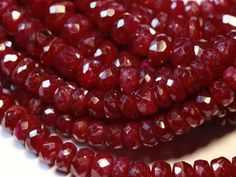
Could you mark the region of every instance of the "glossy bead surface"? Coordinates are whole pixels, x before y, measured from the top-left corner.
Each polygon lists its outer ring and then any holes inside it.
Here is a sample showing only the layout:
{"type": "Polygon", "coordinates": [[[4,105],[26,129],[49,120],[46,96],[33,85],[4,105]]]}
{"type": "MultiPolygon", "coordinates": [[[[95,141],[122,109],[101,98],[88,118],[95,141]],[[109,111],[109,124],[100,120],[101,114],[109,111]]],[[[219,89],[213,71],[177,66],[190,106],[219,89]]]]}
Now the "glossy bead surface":
{"type": "Polygon", "coordinates": [[[142,141],[145,146],[149,146],[152,147],[158,144],[158,142],[156,138],[154,130],[153,123],[152,121],[145,120],[140,122],[140,126],[139,130],[140,136],[142,141]]]}
{"type": "Polygon", "coordinates": [[[58,118],[58,113],[56,109],[54,108],[56,107],[50,106],[46,106],[43,110],[41,116],[41,121],[48,127],[53,127],[55,125],[58,118]]]}
{"type": "Polygon", "coordinates": [[[193,166],[195,174],[196,177],[212,177],[214,176],[211,167],[210,167],[208,162],[204,160],[198,160],[194,162],[194,166],[193,166]]]}
{"type": "Polygon", "coordinates": [[[81,143],[86,142],[87,140],[88,135],[88,131],[89,121],[85,119],[80,119],[82,120],[78,120],[74,122],[72,130],[72,135],[76,140],[77,141],[81,143]]]}
{"type": "Polygon", "coordinates": [[[104,105],[103,99],[104,97],[104,92],[98,90],[94,90],[89,97],[88,103],[87,103],[89,115],[96,118],[103,118],[105,116],[104,105]]]}
{"type": "Polygon", "coordinates": [[[215,177],[227,177],[232,175],[232,166],[229,160],[223,157],[222,157],[215,159],[211,161],[211,167],[213,170],[213,172],[215,177]]]}
{"type": "Polygon", "coordinates": [[[126,158],[118,158],[114,160],[112,170],[112,176],[115,177],[124,177],[128,176],[129,167],[130,161],[126,158]]]}
{"type": "Polygon", "coordinates": [[[142,162],[135,162],[131,164],[130,165],[128,175],[128,177],[150,177],[151,174],[149,166],[146,163],[142,162]]]}
{"type": "Polygon", "coordinates": [[[235,67],[231,67],[229,68],[226,70],[225,70],[223,78],[225,83],[233,89],[236,90],[236,69],[235,67]]]}
{"type": "Polygon", "coordinates": [[[161,161],[157,162],[155,162],[152,166],[152,176],[155,177],[172,177],[171,168],[171,167],[168,163],[161,161]]]}
{"type": "Polygon", "coordinates": [[[127,124],[126,124],[123,129],[122,135],[124,144],[125,146],[131,149],[137,149],[141,144],[141,139],[139,134],[139,130],[137,129],[139,129],[138,124],[137,122],[131,122],[127,124]]]}
{"type": "Polygon", "coordinates": [[[137,87],[139,78],[138,71],[136,68],[132,67],[122,67],[120,71],[120,87],[122,92],[126,93],[130,93],[137,87]]]}
{"type": "Polygon", "coordinates": [[[106,146],[107,146],[113,149],[121,149],[123,147],[122,136],[122,125],[118,124],[119,125],[113,124],[108,126],[107,125],[105,136],[105,142],[106,146]]]}
{"type": "Polygon", "coordinates": [[[175,163],[173,167],[173,171],[172,172],[174,177],[185,177],[183,176],[190,177],[194,177],[195,174],[194,173],[193,169],[190,164],[189,164],[185,162],[179,162],[175,163]]]}
{"type": "Polygon", "coordinates": [[[71,134],[73,124],[74,120],[72,116],[68,114],[60,114],[58,117],[57,121],[56,122],[56,127],[60,134],[64,135],[65,136],[70,136],[71,134]]]}
{"type": "Polygon", "coordinates": [[[102,122],[100,122],[96,121],[98,122],[93,122],[89,125],[88,130],[88,143],[93,146],[99,146],[103,145],[104,142],[105,126],[102,122]]]}

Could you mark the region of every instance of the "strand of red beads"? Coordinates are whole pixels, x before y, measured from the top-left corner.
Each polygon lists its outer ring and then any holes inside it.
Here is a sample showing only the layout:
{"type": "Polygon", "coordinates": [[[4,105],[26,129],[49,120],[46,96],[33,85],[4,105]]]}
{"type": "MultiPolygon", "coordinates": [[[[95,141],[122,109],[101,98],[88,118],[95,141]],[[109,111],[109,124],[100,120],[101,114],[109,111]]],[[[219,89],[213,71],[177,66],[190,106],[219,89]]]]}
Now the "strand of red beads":
{"type": "Polygon", "coordinates": [[[35,154],[39,155],[39,158],[45,163],[51,165],[55,164],[58,171],[65,173],[71,172],[75,177],[104,177],[108,176],[115,177],[121,177],[125,176],[130,177],[151,177],[181,177],[179,176],[198,177],[208,176],[213,177],[234,177],[236,174],[235,158],[233,158],[231,163],[228,159],[221,157],[211,161],[210,166],[207,161],[201,160],[195,161],[193,166],[185,162],[176,162],[171,171],[171,167],[168,163],[161,161],[153,163],[151,170],[149,165],[140,161],[136,162],[132,162],[126,158],[115,158],[111,155],[107,153],[99,153],[97,154],[90,149],[84,148],[77,150],[76,146],[72,143],[68,142],[63,143],[60,137],[50,134],[48,130],[44,127],[42,125],[35,116],[28,114],[24,107],[15,105],[13,100],[8,91],[7,94],[5,89],[1,89],[0,99],[2,103],[2,107],[0,109],[2,119],[2,126],[7,130],[13,133],[18,141],[25,143],[26,149],[35,154]],[[23,124],[28,126],[22,126],[23,124]]]}

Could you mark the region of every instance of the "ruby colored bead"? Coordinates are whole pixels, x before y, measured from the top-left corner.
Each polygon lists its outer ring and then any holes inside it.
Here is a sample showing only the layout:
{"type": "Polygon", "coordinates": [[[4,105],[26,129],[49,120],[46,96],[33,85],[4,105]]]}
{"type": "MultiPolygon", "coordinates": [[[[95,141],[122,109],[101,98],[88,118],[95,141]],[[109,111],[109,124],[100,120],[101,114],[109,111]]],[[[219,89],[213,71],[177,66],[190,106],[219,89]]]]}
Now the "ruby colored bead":
{"type": "Polygon", "coordinates": [[[153,121],[153,130],[158,140],[159,138],[162,141],[168,141],[172,140],[173,136],[173,131],[172,131],[170,126],[166,118],[162,115],[155,117],[153,121]]]}
{"type": "Polygon", "coordinates": [[[222,81],[218,80],[219,81],[216,81],[212,84],[211,85],[210,90],[212,97],[218,105],[225,106],[225,107],[230,105],[234,100],[234,91],[227,85],[222,81]]]}
{"type": "Polygon", "coordinates": [[[172,52],[172,41],[171,37],[168,36],[164,34],[157,34],[152,40],[149,46],[148,53],[148,59],[151,64],[154,64],[154,66],[159,66],[167,62],[172,52]]]}
{"type": "Polygon", "coordinates": [[[175,0],[171,2],[170,7],[170,13],[172,13],[174,15],[180,15],[184,14],[185,10],[185,5],[183,1],[182,1],[175,0]]]}
{"type": "Polygon", "coordinates": [[[66,20],[75,13],[75,5],[72,3],[74,2],[66,1],[62,1],[60,2],[56,2],[50,5],[47,12],[44,17],[46,25],[52,30],[55,31],[57,31],[62,28],[66,20]]]}
{"type": "Polygon", "coordinates": [[[174,38],[179,37],[186,37],[188,32],[187,30],[186,21],[187,20],[183,15],[179,15],[177,16],[173,15],[169,17],[169,19],[167,27],[167,34],[174,38]]]}
{"type": "Polygon", "coordinates": [[[234,67],[230,67],[226,70],[225,70],[223,78],[225,83],[233,89],[236,90],[236,68],[234,67]]]}
{"type": "Polygon", "coordinates": [[[58,113],[56,109],[52,106],[47,106],[47,108],[46,106],[42,112],[41,119],[44,124],[49,127],[53,127],[55,125],[58,118],[58,113]]]}
{"type": "Polygon", "coordinates": [[[101,153],[97,154],[94,158],[92,162],[91,171],[91,176],[96,177],[106,177],[110,176],[112,172],[112,168],[113,158],[112,156],[106,153],[101,153]]]}
{"type": "Polygon", "coordinates": [[[211,161],[211,167],[213,170],[214,176],[217,177],[227,177],[232,176],[232,166],[229,160],[223,157],[222,157],[215,159],[211,161]]]}
{"type": "Polygon", "coordinates": [[[14,132],[13,131],[18,121],[24,117],[26,115],[27,111],[24,107],[20,106],[15,106],[17,105],[13,106],[12,106],[8,109],[6,111],[3,118],[1,123],[4,129],[10,132],[14,132]]]}
{"type": "Polygon", "coordinates": [[[93,146],[99,146],[103,145],[105,137],[104,138],[105,132],[105,125],[101,122],[96,121],[91,123],[90,124],[88,128],[88,143],[93,146]]]}
{"type": "Polygon", "coordinates": [[[32,9],[32,10],[34,13],[35,14],[39,17],[42,18],[46,15],[44,14],[47,14],[49,9],[48,9],[50,5],[51,4],[55,1],[53,0],[46,0],[48,1],[42,0],[33,0],[33,2],[32,0],[30,4],[32,9]]]}
{"type": "Polygon", "coordinates": [[[191,100],[185,103],[184,104],[181,109],[181,114],[185,119],[188,124],[192,127],[193,127],[193,128],[198,126],[202,124],[205,120],[205,118],[203,114],[198,106],[195,101],[191,100]]]}
{"type": "Polygon", "coordinates": [[[87,141],[88,133],[89,121],[85,119],[81,119],[83,120],[78,120],[74,122],[72,129],[72,135],[76,140],[77,141],[81,143],[83,143],[87,141]]]}
{"type": "Polygon", "coordinates": [[[38,93],[41,99],[46,102],[50,102],[49,103],[53,101],[53,99],[56,89],[62,85],[63,85],[63,83],[61,79],[54,75],[50,75],[50,76],[43,77],[45,78],[43,79],[39,88],[38,93]]]}
{"type": "Polygon", "coordinates": [[[142,141],[145,146],[149,146],[152,147],[158,144],[158,142],[155,135],[154,129],[153,122],[148,120],[145,120],[140,122],[139,133],[140,133],[140,137],[142,141]]]}
{"type": "MultiPolygon", "coordinates": [[[[196,41],[202,38],[202,34],[203,32],[202,30],[201,19],[200,19],[195,16],[190,16],[190,18],[188,22],[188,34],[189,38],[193,41],[196,41]]],[[[188,2],[190,2],[189,0],[188,2]]]]}
{"type": "Polygon", "coordinates": [[[146,163],[142,162],[135,162],[131,164],[130,165],[128,175],[128,177],[150,177],[151,175],[150,169],[148,165],[146,163]]]}
{"type": "Polygon", "coordinates": [[[180,111],[178,109],[174,108],[168,113],[167,118],[167,119],[169,123],[171,128],[174,132],[175,134],[180,135],[178,134],[183,134],[189,131],[190,127],[187,123],[185,117],[181,115],[180,111]]]}
{"type": "MultiPolygon", "coordinates": [[[[3,14],[7,8],[13,6],[16,2],[13,0],[2,0],[0,3],[0,14],[3,14]]],[[[1,19],[3,17],[0,17],[0,21],[1,19]]]]}
{"type": "Polygon", "coordinates": [[[214,177],[213,172],[207,161],[203,160],[198,160],[194,162],[194,167],[193,165],[195,176],[196,177],[214,177]]]}
{"type": "Polygon", "coordinates": [[[41,123],[40,122],[36,117],[31,115],[32,116],[28,115],[30,116],[26,116],[22,118],[19,121],[16,125],[14,129],[14,132],[13,133],[17,140],[22,142],[25,141],[28,135],[31,130],[40,128],[41,127],[41,123]]]}
{"type": "Polygon", "coordinates": [[[172,177],[171,168],[171,166],[167,163],[163,161],[158,161],[160,162],[155,162],[152,166],[152,177],[172,177]]]}
{"type": "Polygon", "coordinates": [[[140,72],[139,81],[139,85],[146,86],[152,86],[155,81],[155,74],[156,74],[155,70],[151,67],[144,67],[140,72]]]}
{"type": "Polygon", "coordinates": [[[114,160],[112,170],[112,177],[124,177],[128,176],[129,167],[130,161],[126,158],[121,158],[123,157],[119,158],[118,158],[114,160]]]}
{"type": "Polygon", "coordinates": [[[129,122],[131,123],[127,123],[123,128],[122,134],[123,140],[125,146],[131,149],[136,149],[141,146],[141,140],[139,132],[139,123],[135,122],[129,122]]]}
{"type": "Polygon", "coordinates": [[[176,38],[173,45],[173,53],[172,51],[171,61],[174,66],[180,65],[183,66],[188,66],[191,62],[193,60],[194,54],[194,48],[192,43],[190,39],[188,38],[176,38]]]}
{"type": "Polygon", "coordinates": [[[137,119],[139,116],[140,118],[140,112],[138,111],[135,99],[135,97],[130,95],[131,96],[122,95],[120,98],[120,107],[123,115],[128,118],[137,119]]]}
{"type": "Polygon", "coordinates": [[[194,177],[195,174],[194,173],[193,169],[191,165],[185,162],[178,162],[176,163],[175,163],[173,167],[173,171],[172,172],[174,177],[185,177],[183,176],[190,177],[194,177]]]}
{"type": "Polygon", "coordinates": [[[232,160],[232,173],[233,177],[235,177],[236,175],[236,167],[235,169],[236,165],[236,157],[233,157],[232,160]]]}
{"type": "Polygon", "coordinates": [[[119,44],[126,44],[128,43],[131,36],[136,30],[137,29],[140,22],[138,18],[137,17],[129,13],[125,13],[121,15],[121,16],[115,23],[111,29],[111,34],[113,39],[119,44]]]}
{"type": "Polygon", "coordinates": [[[155,91],[156,101],[159,107],[164,108],[168,108],[170,106],[172,101],[170,97],[169,93],[167,89],[166,84],[163,80],[163,78],[159,77],[156,79],[160,79],[162,80],[158,80],[156,85],[155,87],[155,91]]]}
{"type": "Polygon", "coordinates": [[[13,88],[16,89],[11,92],[13,92],[13,96],[14,96],[18,103],[18,104],[23,106],[28,107],[30,101],[32,97],[32,95],[31,95],[26,91],[19,87],[13,88]]]}
{"type": "Polygon", "coordinates": [[[113,149],[121,149],[123,147],[122,138],[122,126],[120,124],[116,125],[117,124],[114,124],[107,126],[105,136],[105,142],[106,146],[107,146],[113,149]]]}
{"type": "Polygon", "coordinates": [[[34,129],[29,132],[27,137],[25,141],[25,145],[27,150],[31,152],[31,153],[38,154],[41,147],[41,144],[49,137],[50,133],[47,129],[43,128],[39,129],[34,129]]]}
{"type": "Polygon", "coordinates": [[[56,160],[55,164],[58,171],[66,173],[70,172],[70,168],[74,157],[77,151],[77,149],[75,145],[69,142],[68,142],[64,144],[63,144],[60,151],[57,156],[56,159],[56,160]]]}
{"type": "Polygon", "coordinates": [[[12,99],[10,95],[2,94],[1,92],[0,97],[0,104],[1,102],[0,107],[0,122],[2,119],[4,114],[10,107],[14,105],[14,101],[12,99]]]}
{"type": "Polygon", "coordinates": [[[43,104],[41,100],[36,98],[31,98],[28,103],[28,110],[29,114],[32,114],[38,116],[42,113],[43,108],[43,104]]]}
{"type": "Polygon", "coordinates": [[[63,144],[62,140],[57,136],[51,136],[45,140],[41,145],[41,147],[39,153],[39,157],[41,161],[45,163],[50,165],[55,163],[56,158],[61,149],[61,148],[63,144]]]}
{"type": "Polygon", "coordinates": [[[67,85],[64,85],[58,88],[55,92],[53,101],[56,107],[59,111],[65,112],[69,112],[70,110],[70,106],[71,102],[70,104],[71,95],[75,89],[76,88],[74,84],[68,83],[65,84],[67,85]]]}
{"type": "Polygon", "coordinates": [[[151,22],[151,26],[157,31],[161,33],[162,33],[166,32],[166,28],[168,20],[168,13],[163,12],[159,12],[161,13],[155,14],[156,15],[155,18],[153,18],[151,22]]]}
{"type": "Polygon", "coordinates": [[[189,17],[196,16],[196,17],[200,15],[200,7],[197,2],[193,1],[188,1],[186,5],[185,6],[185,12],[189,17]]]}
{"type": "Polygon", "coordinates": [[[213,38],[214,37],[218,34],[220,33],[220,27],[219,29],[218,25],[221,25],[220,21],[215,18],[211,16],[209,17],[205,19],[204,19],[202,27],[203,29],[203,37],[208,40],[213,38]]]}
{"type": "Polygon", "coordinates": [[[132,66],[132,67],[137,68],[140,66],[140,62],[141,63],[139,58],[136,58],[138,57],[134,55],[127,51],[121,51],[123,52],[119,52],[119,56],[118,57],[113,63],[117,68],[120,68],[132,66]]]}
{"type": "MultiPolygon", "coordinates": [[[[101,62],[96,60],[83,60],[83,62],[79,64],[79,65],[77,69],[77,74],[76,79],[77,77],[77,82],[82,86],[86,88],[90,88],[94,87],[97,82],[99,78],[99,75],[101,67],[101,62]]],[[[106,74],[105,72],[105,76],[107,76],[106,74]]]]}
{"type": "Polygon", "coordinates": [[[156,33],[156,31],[152,28],[147,25],[139,25],[135,33],[132,36],[130,40],[131,42],[130,47],[132,52],[138,55],[145,56],[147,55],[148,49],[153,38],[156,33]]]}
{"type": "Polygon", "coordinates": [[[140,23],[145,24],[150,24],[153,16],[154,16],[154,14],[153,10],[152,10],[149,8],[144,7],[140,5],[137,3],[133,3],[130,8],[129,10],[131,14],[138,18],[140,21],[140,23]]]}
{"type": "Polygon", "coordinates": [[[56,123],[57,131],[58,129],[59,133],[63,135],[64,136],[70,136],[71,134],[73,123],[74,122],[73,117],[67,114],[62,114],[64,115],[59,115],[57,120],[56,123]]]}
{"type": "Polygon", "coordinates": [[[76,14],[68,18],[68,19],[64,24],[64,25],[61,31],[61,35],[64,40],[70,44],[73,45],[77,44],[78,42],[85,33],[92,30],[92,26],[89,20],[84,16],[80,14],[76,14]]]}
{"type": "Polygon", "coordinates": [[[205,92],[201,92],[203,93],[198,94],[196,98],[196,101],[200,109],[207,118],[209,118],[217,114],[218,108],[214,100],[211,95],[205,92]]]}
{"type": "Polygon", "coordinates": [[[97,118],[103,118],[105,116],[104,105],[103,99],[104,97],[104,93],[101,91],[93,91],[89,97],[88,103],[87,107],[88,105],[88,111],[90,115],[91,116],[97,118]]]}
{"type": "Polygon", "coordinates": [[[16,67],[12,73],[11,77],[13,82],[18,85],[20,86],[24,85],[27,78],[30,72],[37,67],[38,67],[36,63],[32,60],[28,58],[26,58],[19,62],[19,63],[16,67]]]}
{"type": "Polygon", "coordinates": [[[82,116],[86,114],[87,109],[88,95],[87,97],[88,90],[82,88],[78,88],[74,90],[73,90],[71,94],[71,109],[74,113],[79,115],[82,116]]]}
{"type": "Polygon", "coordinates": [[[132,67],[123,67],[122,69],[121,67],[120,74],[120,87],[122,92],[126,93],[130,93],[137,87],[139,79],[138,70],[136,68],[132,67]]]}
{"type": "Polygon", "coordinates": [[[81,148],[76,154],[73,160],[71,167],[71,173],[76,177],[86,177],[91,176],[91,167],[92,161],[94,157],[95,154],[94,153],[92,150],[85,148],[81,148]]]}
{"type": "Polygon", "coordinates": [[[154,92],[152,88],[148,87],[144,87],[140,89],[135,93],[136,102],[138,110],[142,115],[150,115],[157,112],[158,110],[158,106],[156,102],[154,92]]]}
{"type": "Polygon", "coordinates": [[[207,0],[203,2],[202,1],[200,5],[202,13],[206,15],[215,14],[215,2],[213,1],[207,0]]]}

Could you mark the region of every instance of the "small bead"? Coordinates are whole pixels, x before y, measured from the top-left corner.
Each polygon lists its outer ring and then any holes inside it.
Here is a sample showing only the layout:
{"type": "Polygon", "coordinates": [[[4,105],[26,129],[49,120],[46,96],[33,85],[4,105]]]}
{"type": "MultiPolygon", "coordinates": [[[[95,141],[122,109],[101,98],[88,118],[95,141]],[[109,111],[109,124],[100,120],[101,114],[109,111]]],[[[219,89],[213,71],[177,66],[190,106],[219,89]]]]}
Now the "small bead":
{"type": "Polygon", "coordinates": [[[64,115],[59,115],[57,120],[56,123],[57,131],[58,129],[59,133],[65,136],[70,136],[71,134],[73,123],[74,122],[73,117],[67,114],[62,114],[64,115]]]}
{"type": "Polygon", "coordinates": [[[193,166],[195,174],[195,177],[214,177],[213,172],[207,161],[203,160],[198,160],[194,162],[194,166],[193,166]]]}
{"type": "Polygon", "coordinates": [[[122,51],[120,52],[119,53],[119,54],[117,58],[113,63],[117,68],[130,67],[138,68],[140,66],[140,62],[141,63],[139,58],[135,55],[134,55],[127,51],[122,51]]]}
{"type": "Polygon", "coordinates": [[[128,177],[150,177],[151,175],[150,169],[148,165],[146,163],[142,162],[135,162],[131,164],[129,168],[128,177]]]}
{"type": "Polygon", "coordinates": [[[105,136],[105,142],[106,146],[107,146],[113,149],[121,149],[123,147],[122,136],[122,126],[118,124],[119,125],[113,124],[108,126],[107,125],[105,136]]]}
{"type": "Polygon", "coordinates": [[[0,3],[0,14],[3,14],[7,8],[12,6],[17,3],[13,0],[2,0],[0,3]]]}
{"type": "Polygon", "coordinates": [[[190,177],[194,177],[195,175],[193,169],[191,165],[185,162],[179,162],[175,163],[173,167],[173,171],[172,172],[174,177],[185,177],[183,176],[190,177]]]}
{"type": "Polygon", "coordinates": [[[80,143],[82,143],[86,142],[88,137],[88,133],[89,121],[85,119],[81,119],[83,120],[78,120],[74,122],[72,130],[72,135],[76,140],[77,141],[80,143]]]}
{"type": "Polygon", "coordinates": [[[37,98],[31,98],[28,103],[28,110],[29,114],[32,114],[38,116],[42,113],[43,109],[43,105],[44,106],[41,100],[37,98]]]}
{"type": "Polygon", "coordinates": [[[0,122],[3,118],[4,114],[10,107],[14,105],[14,101],[12,99],[10,95],[8,95],[0,93],[0,122]]]}
{"type": "Polygon", "coordinates": [[[213,170],[214,176],[217,177],[227,177],[232,176],[232,166],[229,160],[223,157],[222,157],[215,159],[211,161],[211,167],[213,170]]]}
{"type": "Polygon", "coordinates": [[[87,103],[89,115],[96,118],[103,118],[105,115],[104,106],[103,97],[104,99],[104,94],[103,92],[98,90],[94,90],[89,97],[88,103],[87,103]]]}
{"type": "Polygon", "coordinates": [[[147,146],[152,147],[158,144],[158,142],[155,136],[153,124],[153,122],[148,120],[143,120],[145,121],[140,122],[140,126],[139,131],[141,139],[144,145],[147,146]]]}
{"type": "Polygon", "coordinates": [[[233,89],[236,90],[236,68],[234,67],[230,67],[226,70],[225,70],[223,78],[225,83],[233,89]]]}
{"type": "Polygon", "coordinates": [[[93,122],[89,125],[88,130],[88,143],[93,146],[99,146],[103,145],[105,137],[104,138],[105,130],[105,125],[101,122],[93,122]]]}
{"type": "Polygon", "coordinates": [[[171,105],[172,101],[169,94],[168,89],[166,86],[166,79],[160,76],[158,76],[156,80],[158,80],[155,87],[156,87],[155,91],[156,101],[159,107],[160,106],[162,108],[167,108],[171,105]]]}
{"type": "Polygon", "coordinates": [[[236,157],[233,157],[232,160],[232,173],[233,177],[235,177],[236,175],[236,157]]]}
{"type": "Polygon", "coordinates": [[[167,34],[174,38],[181,37],[186,37],[188,32],[187,29],[186,17],[182,15],[173,15],[169,17],[167,28],[167,34]]]}
{"type": "Polygon", "coordinates": [[[136,118],[140,117],[140,114],[137,108],[134,96],[129,96],[123,95],[120,97],[121,105],[121,110],[124,116],[128,118],[134,119],[138,119],[136,118]]]}
{"type": "Polygon", "coordinates": [[[153,10],[152,10],[149,8],[144,7],[141,5],[137,3],[133,3],[133,5],[132,3],[130,8],[129,6],[129,12],[133,15],[137,17],[140,21],[141,24],[150,24],[153,16],[154,14],[153,10]]]}
{"type": "Polygon", "coordinates": [[[56,109],[54,108],[56,107],[51,106],[47,106],[43,109],[41,117],[41,121],[47,126],[51,128],[54,127],[58,118],[58,113],[56,109]]]}
{"type": "Polygon", "coordinates": [[[128,176],[129,167],[130,161],[126,158],[118,158],[113,162],[112,173],[112,177],[124,177],[128,176]]]}
{"type": "Polygon", "coordinates": [[[171,166],[167,163],[163,161],[158,161],[160,162],[155,162],[152,166],[152,177],[172,177],[171,168],[171,166]]]}

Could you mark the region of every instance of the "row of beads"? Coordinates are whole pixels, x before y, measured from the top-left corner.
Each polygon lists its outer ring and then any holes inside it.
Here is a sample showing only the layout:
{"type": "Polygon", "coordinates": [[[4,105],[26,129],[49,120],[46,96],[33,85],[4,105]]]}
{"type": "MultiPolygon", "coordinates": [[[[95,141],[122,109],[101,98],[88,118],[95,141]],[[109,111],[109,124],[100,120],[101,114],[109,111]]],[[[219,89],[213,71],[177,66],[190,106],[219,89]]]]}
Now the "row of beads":
{"type": "Polygon", "coordinates": [[[103,177],[107,176],[116,177],[135,177],[139,176],[146,177],[178,177],[182,176],[195,177],[201,177],[206,176],[213,177],[225,177],[236,176],[236,158],[232,158],[232,163],[227,159],[222,157],[212,160],[210,166],[207,161],[201,160],[195,161],[193,167],[189,164],[185,162],[178,162],[174,164],[172,170],[170,165],[167,163],[162,161],[156,162],[152,165],[152,170],[145,162],[132,162],[126,158],[114,158],[108,153],[96,153],[86,148],[83,148],[77,151],[77,149],[75,145],[69,142],[64,143],[59,136],[51,135],[47,129],[43,127],[36,117],[27,113],[25,108],[21,106],[15,106],[11,97],[7,94],[1,92],[0,97],[3,106],[0,109],[0,113],[4,114],[2,122],[3,127],[13,133],[17,140],[25,143],[26,149],[35,154],[39,155],[39,158],[45,163],[51,165],[55,164],[58,171],[66,173],[70,172],[76,177],[86,176],[87,177],[103,177]],[[28,126],[22,126],[23,124],[28,126]]]}

